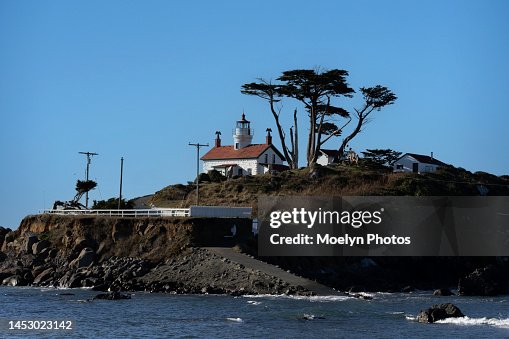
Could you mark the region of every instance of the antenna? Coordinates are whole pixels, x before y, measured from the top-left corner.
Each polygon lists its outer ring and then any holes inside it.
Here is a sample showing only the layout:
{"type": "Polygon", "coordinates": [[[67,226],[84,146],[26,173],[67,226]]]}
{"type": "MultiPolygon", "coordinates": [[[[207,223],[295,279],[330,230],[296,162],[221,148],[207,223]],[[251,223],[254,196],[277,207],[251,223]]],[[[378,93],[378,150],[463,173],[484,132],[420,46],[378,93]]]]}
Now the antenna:
{"type": "MultiPolygon", "coordinates": [[[[88,152],[79,152],[79,154],[82,154],[87,156],[86,176],[86,181],[89,181],[89,169],[91,162],[91,157],[95,155],[98,155],[98,153],[88,152]]],[[[86,202],[85,206],[88,210],[88,199],[89,201],[88,194],[88,190],[86,193],[86,202]]]]}

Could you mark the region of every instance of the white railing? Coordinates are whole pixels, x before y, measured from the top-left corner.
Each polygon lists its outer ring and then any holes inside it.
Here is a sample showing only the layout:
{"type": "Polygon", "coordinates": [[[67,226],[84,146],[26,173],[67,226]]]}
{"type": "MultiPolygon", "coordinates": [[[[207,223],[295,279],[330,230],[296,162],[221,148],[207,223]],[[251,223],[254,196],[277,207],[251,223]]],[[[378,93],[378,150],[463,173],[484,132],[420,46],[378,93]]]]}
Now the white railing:
{"type": "Polygon", "coordinates": [[[112,210],[45,210],[41,211],[41,214],[72,215],[89,215],[108,216],[131,217],[190,217],[190,208],[155,208],[153,209],[128,209],[120,210],[118,209],[112,210]]]}

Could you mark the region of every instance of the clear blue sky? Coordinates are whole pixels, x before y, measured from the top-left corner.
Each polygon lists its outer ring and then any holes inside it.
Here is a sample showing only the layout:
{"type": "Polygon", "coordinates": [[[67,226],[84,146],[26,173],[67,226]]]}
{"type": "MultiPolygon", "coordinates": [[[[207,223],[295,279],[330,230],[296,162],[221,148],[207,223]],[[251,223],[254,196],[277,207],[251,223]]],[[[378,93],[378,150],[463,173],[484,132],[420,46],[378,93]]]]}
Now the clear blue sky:
{"type": "MultiPolygon", "coordinates": [[[[428,154],[432,151],[439,160],[474,171],[482,170],[500,175],[509,173],[508,138],[509,124],[507,99],[509,86],[509,1],[499,1],[141,1],[4,1],[0,1],[0,225],[16,229],[25,215],[50,207],[55,200],[68,200],[73,198],[75,181],[84,177],[85,159],[78,151],[98,152],[91,165],[91,176],[100,186],[89,195],[91,199],[106,199],[118,195],[120,157],[125,157],[124,196],[128,198],[150,194],[170,184],[192,180],[195,172],[195,151],[187,142],[213,143],[215,130],[223,131],[223,144],[231,143],[231,128],[244,109],[257,132],[254,142],[263,142],[265,128],[274,126],[265,101],[240,94],[240,86],[259,77],[275,78],[284,70],[321,67],[346,69],[350,72],[349,83],[355,88],[380,84],[390,87],[400,97],[394,105],[377,114],[375,119],[351,145],[359,152],[367,148],[390,148],[404,152],[428,154]]],[[[285,102],[284,109],[293,110],[295,102],[285,102]]],[[[327,144],[328,149],[338,147],[338,140],[327,144]]],[[[353,101],[344,104],[347,110],[355,106],[353,101]]]]}

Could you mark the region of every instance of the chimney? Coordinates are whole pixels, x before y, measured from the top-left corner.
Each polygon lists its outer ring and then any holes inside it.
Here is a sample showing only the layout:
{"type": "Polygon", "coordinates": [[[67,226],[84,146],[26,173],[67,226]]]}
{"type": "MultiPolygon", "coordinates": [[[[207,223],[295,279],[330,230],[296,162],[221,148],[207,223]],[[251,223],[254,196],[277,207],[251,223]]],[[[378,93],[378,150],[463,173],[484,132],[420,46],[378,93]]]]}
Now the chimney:
{"type": "Polygon", "coordinates": [[[221,133],[220,131],[216,131],[215,147],[221,147],[221,141],[220,137],[221,133]]]}
{"type": "Polygon", "coordinates": [[[433,159],[433,152],[431,152],[431,159],[433,159]]]}
{"type": "Polygon", "coordinates": [[[271,128],[267,128],[266,144],[269,145],[273,144],[272,143],[271,128]]]}

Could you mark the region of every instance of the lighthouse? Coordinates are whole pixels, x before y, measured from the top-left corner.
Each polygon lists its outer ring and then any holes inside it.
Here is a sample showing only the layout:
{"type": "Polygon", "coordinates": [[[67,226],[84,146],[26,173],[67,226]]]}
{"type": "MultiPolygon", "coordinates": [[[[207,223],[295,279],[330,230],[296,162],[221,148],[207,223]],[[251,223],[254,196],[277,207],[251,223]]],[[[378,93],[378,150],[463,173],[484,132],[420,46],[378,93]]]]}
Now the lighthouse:
{"type": "Polygon", "coordinates": [[[250,121],[246,120],[244,112],[241,119],[236,122],[236,126],[233,131],[234,149],[237,150],[241,149],[247,146],[251,145],[253,137],[254,132],[250,125],[250,121]]]}
{"type": "Polygon", "coordinates": [[[285,158],[272,142],[271,129],[267,128],[267,133],[265,143],[261,144],[252,144],[254,131],[251,127],[251,122],[247,120],[243,112],[241,119],[237,121],[232,131],[234,145],[222,145],[220,131],[216,131],[216,136],[214,146],[201,158],[204,172],[208,172],[214,170],[219,172],[229,178],[236,176],[255,175],[259,174],[272,173],[287,170],[288,166],[284,165],[285,158]]]}

